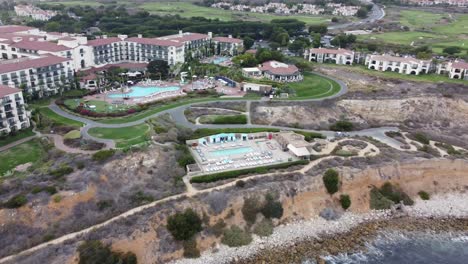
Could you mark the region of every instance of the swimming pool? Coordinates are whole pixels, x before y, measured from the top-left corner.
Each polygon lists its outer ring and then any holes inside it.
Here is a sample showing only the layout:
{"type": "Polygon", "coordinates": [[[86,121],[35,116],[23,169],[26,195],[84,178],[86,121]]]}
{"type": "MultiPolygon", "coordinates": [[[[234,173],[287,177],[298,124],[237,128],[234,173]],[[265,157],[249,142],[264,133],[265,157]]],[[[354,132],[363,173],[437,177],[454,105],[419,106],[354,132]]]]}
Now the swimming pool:
{"type": "Polygon", "coordinates": [[[218,57],[214,59],[213,58],[213,63],[216,64],[220,64],[228,60],[230,58],[226,57],[218,57]]]}
{"type": "Polygon", "coordinates": [[[158,93],[169,91],[175,91],[180,89],[180,87],[176,86],[161,87],[153,86],[149,87],[133,86],[134,87],[130,87],[131,91],[127,93],[123,93],[115,94],[108,95],[109,98],[116,98],[135,97],[142,97],[158,93]]]}
{"type": "Polygon", "coordinates": [[[223,156],[236,155],[240,154],[249,153],[253,151],[254,150],[250,147],[241,147],[239,148],[224,149],[220,150],[212,151],[212,155],[217,156],[223,156]]]}

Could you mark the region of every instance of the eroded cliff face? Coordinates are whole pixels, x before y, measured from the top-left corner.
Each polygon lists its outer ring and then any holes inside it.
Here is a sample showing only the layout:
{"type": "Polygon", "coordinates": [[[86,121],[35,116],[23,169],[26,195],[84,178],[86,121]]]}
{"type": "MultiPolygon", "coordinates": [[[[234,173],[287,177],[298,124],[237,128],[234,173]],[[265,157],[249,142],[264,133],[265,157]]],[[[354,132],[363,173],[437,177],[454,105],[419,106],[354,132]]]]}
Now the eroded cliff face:
{"type": "MultiPolygon", "coordinates": [[[[354,212],[365,212],[369,210],[369,191],[371,186],[380,186],[387,181],[397,184],[411,196],[415,197],[419,191],[424,190],[432,194],[453,191],[462,191],[468,187],[468,161],[462,160],[441,160],[422,160],[392,164],[360,170],[347,167],[339,169],[342,182],[342,186],[339,192],[332,196],[328,194],[323,186],[321,176],[293,176],[289,179],[282,176],[280,181],[272,179],[259,179],[253,184],[249,183],[243,188],[234,187],[223,191],[202,195],[198,197],[186,199],[176,204],[177,209],[190,207],[195,209],[201,214],[207,214],[211,225],[222,219],[229,225],[245,226],[241,211],[244,197],[251,195],[257,195],[261,197],[268,192],[278,192],[283,205],[284,214],[278,223],[283,223],[297,219],[306,219],[317,216],[320,211],[326,207],[333,207],[339,209],[338,196],[343,193],[351,195],[352,204],[350,210],[354,212]]],[[[147,224],[143,226],[135,226],[129,223],[127,236],[117,235],[100,238],[112,243],[114,249],[125,251],[131,250],[137,254],[139,263],[162,263],[182,257],[183,250],[180,243],[174,241],[165,228],[166,218],[174,210],[162,210],[155,213],[149,218],[147,224]]],[[[220,243],[220,237],[216,237],[205,229],[197,239],[200,250],[211,250],[216,243],[220,243]]]]}

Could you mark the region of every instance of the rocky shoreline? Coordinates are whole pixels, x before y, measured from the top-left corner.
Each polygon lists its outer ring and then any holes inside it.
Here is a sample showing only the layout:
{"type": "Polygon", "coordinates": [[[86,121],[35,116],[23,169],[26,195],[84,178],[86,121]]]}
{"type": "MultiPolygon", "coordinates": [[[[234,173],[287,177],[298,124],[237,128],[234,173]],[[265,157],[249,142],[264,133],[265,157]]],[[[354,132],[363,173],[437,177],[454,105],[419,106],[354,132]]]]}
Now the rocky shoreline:
{"type": "Polygon", "coordinates": [[[452,193],[433,197],[427,201],[417,200],[415,205],[410,207],[404,207],[400,210],[372,211],[363,214],[345,213],[338,221],[328,221],[318,217],[308,220],[294,222],[276,227],[274,233],[266,238],[255,237],[253,242],[247,246],[236,248],[232,248],[222,245],[216,250],[204,252],[199,259],[181,259],[174,263],[201,263],[205,264],[214,263],[246,264],[257,263],[300,263],[306,259],[314,259],[319,263],[324,263],[323,256],[357,252],[363,250],[368,242],[376,238],[379,233],[387,231],[420,231],[436,233],[441,232],[468,232],[468,194],[462,193],[452,193]]]}
{"type": "Polygon", "coordinates": [[[328,255],[337,255],[341,253],[353,253],[365,250],[367,243],[375,239],[380,232],[391,231],[395,231],[412,232],[416,231],[431,232],[468,232],[468,218],[417,218],[400,215],[390,219],[372,221],[358,226],[345,233],[330,235],[310,240],[298,241],[292,245],[278,249],[269,249],[258,252],[254,255],[245,259],[231,261],[230,263],[242,264],[261,263],[301,263],[306,259],[313,259],[318,263],[325,263],[322,257],[328,255]]]}

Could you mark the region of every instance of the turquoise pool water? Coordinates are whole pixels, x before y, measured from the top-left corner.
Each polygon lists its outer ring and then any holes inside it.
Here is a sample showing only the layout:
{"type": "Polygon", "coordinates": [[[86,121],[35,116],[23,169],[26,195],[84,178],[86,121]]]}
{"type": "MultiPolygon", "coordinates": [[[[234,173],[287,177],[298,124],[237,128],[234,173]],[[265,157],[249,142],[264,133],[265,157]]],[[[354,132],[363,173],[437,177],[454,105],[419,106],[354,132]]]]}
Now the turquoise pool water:
{"type": "Polygon", "coordinates": [[[177,86],[160,87],[154,86],[148,87],[134,86],[130,88],[131,90],[130,92],[126,93],[112,94],[107,96],[110,98],[138,97],[142,97],[158,93],[169,91],[175,91],[181,88],[177,86]]]}
{"type": "Polygon", "coordinates": [[[213,58],[213,63],[216,64],[220,64],[228,60],[230,58],[226,57],[218,57],[214,59],[213,58]]]}
{"type": "Polygon", "coordinates": [[[239,148],[225,149],[213,151],[211,153],[215,156],[223,156],[236,155],[240,154],[249,153],[253,151],[254,150],[250,147],[241,147],[239,148]]]}

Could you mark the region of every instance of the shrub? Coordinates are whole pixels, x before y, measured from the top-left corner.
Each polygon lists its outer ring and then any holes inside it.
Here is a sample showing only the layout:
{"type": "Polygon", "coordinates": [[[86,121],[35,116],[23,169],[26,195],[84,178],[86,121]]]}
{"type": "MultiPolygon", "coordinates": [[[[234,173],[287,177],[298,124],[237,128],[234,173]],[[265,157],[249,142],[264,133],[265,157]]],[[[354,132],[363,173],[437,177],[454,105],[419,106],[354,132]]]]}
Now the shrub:
{"type": "Polygon", "coordinates": [[[247,124],[247,116],[242,114],[243,115],[219,116],[214,117],[211,123],[214,124],[247,124]]]}
{"type": "Polygon", "coordinates": [[[241,188],[245,187],[245,182],[242,180],[240,180],[236,182],[236,187],[241,188]]]}
{"type": "Polygon", "coordinates": [[[214,182],[220,180],[224,180],[238,177],[239,176],[251,173],[262,174],[266,173],[270,170],[287,168],[292,166],[299,165],[305,165],[310,162],[307,160],[301,160],[268,166],[258,167],[232,171],[227,171],[218,173],[199,176],[192,177],[190,180],[191,183],[205,183],[214,182]]]}
{"type": "Polygon", "coordinates": [[[136,193],[131,196],[131,198],[132,202],[139,205],[154,201],[154,198],[150,195],[148,195],[141,191],[137,191],[136,193]]]}
{"type": "Polygon", "coordinates": [[[210,229],[211,232],[217,237],[221,236],[223,233],[224,229],[226,226],[226,224],[223,219],[219,219],[210,229]]]}
{"type": "Polygon", "coordinates": [[[424,191],[419,191],[418,194],[422,200],[429,200],[430,198],[430,197],[429,193],[428,193],[424,191]]]}
{"type": "Polygon", "coordinates": [[[337,192],[339,188],[339,176],[337,171],[332,169],[328,169],[323,176],[323,181],[328,193],[332,195],[333,194],[337,192]]]}
{"type": "Polygon", "coordinates": [[[184,248],[183,256],[186,258],[196,258],[200,257],[200,252],[198,248],[197,249],[197,244],[196,240],[192,238],[193,239],[188,240],[183,242],[183,250],[184,248]]]}
{"type": "Polygon", "coordinates": [[[131,252],[124,253],[112,251],[109,246],[105,246],[99,241],[86,241],[78,247],[79,259],[79,264],[112,264],[116,263],[123,264],[137,264],[137,259],[135,254],[131,252]]]}
{"type": "Polygon", "coordinates": [[[234,224],[230,229],[226,229],[224,232],[223,238],[222,238],[221,242],[226,245],[230,247],[238,247],[250,244],[252,241],[252,237],[250,233],[246,232],[234,224]]]}
{"type": "Polygon", "coordinates": [[[97,201],[97,206],[100,211],[102,211],[108,208],[112,207],[113,201],[111,200],[102,200],[98,202],[97,201]]]}
{"type": "Polygon", "coordinates": [[[422,133],[416,133],[413,135],[414,139],[415,140],[421,143],[426,145],[430,143],[430,142],[426,135],[422,133]]]}
{"type": "Polygon", "coordinates": [[[266,201],[261,211],[264,216],[269,219],[272,218],[281,218],[283,214],[283,208],[281,202],[277,201],[276,202],[274,198],[271,194],[267,194],[265,198],[266,198],[266,201]]]}
{"type": "Polygon", "coordinates": [[[25,195],[21,194],[18,194],[9,199],[4,205],[7,208],[13,209],[14,208],[18,208],[26,204],[28,201],[25,195]]]}
{"type": "Polygon", "coordinates": [[[67,175],[73,172],[73,168],[67,165],[64,165],[54,170],[52,170],[48,173],[51,175],[57,178],[67,175]]]}
{"type": "Polygon", "coordinates": [[[373,187],[370,191],[370,208],[373,209],[379,210],[386,209],[390,209],[390,208],[393,204],[393,202],[381,194],[379,190],[375,187],[373,187]]]}
{"type": "Polygon", "coordinates": [[[334,124],[330,126],[330,130],[335,131],[352,131],[354,126],[351,122],[343,120],[339,120],[341,121],[338,121],[334,124]]]}
{"type": "Polygon", "coordinates": [[[388,199],[394,202],[394,203],[398,203],[403,202],[403,204],[408,205],[413,205],[414,203],[412,199],[404,192],[399,188],[398,187],[393,185],[389,182],[386,182],[379,190],[381,194],[385,196],[388,199]]]}
{"type": "Polygon", "coordinates": [[[351,204],[351,200],[349,195],[343,194],[340,197],[340,202],[343,209],[345,210],[349,208],[351,204]]]}
{"type": "Polygon", "coordinates": [[[54,195],[53,197],[53,201],[56,203],[58,203],[62,200],[62,196],[58,195],[54,195]]]}
{"type": "Polygon", "coordinates": [[[251,224],[255,223],[257,214],[261,211],[261,206],[259,200],[257,196],[251,196],[249,197],[244,199],[244,203],[242,209],[241,209],[244,219],[247,223],[251,224]]]}
{"type": "Polygon", "coordinates": [[[272,221],[268,219],[265,219],[263,220],[254,226],[253,233],[261,237],[263,237],[270,236],[273,232],[273,226],[272,221]]]}
{"type": "Polygon", "coordinates": [[[115,150],[111,149],[109,150],[101,150],[93,154],[92,157],[93,160],[101,162],[106,160],[113,156],[115,152],[115,150]]]}
{"type": "Polygon", "coordinates": [[[185,144],[181,144],[176,146],[176,149],[179,150],[177,161],[180,167],[184,168],[189,164],[194,164],[195,162],[195,160],[190,152],[188,148],[185,144]]]}
{"type": "Polygon", "coordinates": [[[177,213],[169,217],[167,223],[167,228],[176,240],[188,240],[194,236],[194,235],[202,230],[202,222],[199,216],[191,209],[187,209],[182,213],[177,213]]]}
{"type": "Polygon", "coordinates": [[[85,163],[82,161],[80,161],[76,163],[76,165],[77,169],[81,170],[81,169],[85,168],[85,163]]]}
{"type": "Polygon", "coordinates": [[[313,141],[314,139],[319,138],[323,139],[327,137],[326,136],[322,134],[317,132],[314,132],[298,131],[297,130],[293,132],[306,136],[305,137],[304,139],[309,142],[313,141]]]}

